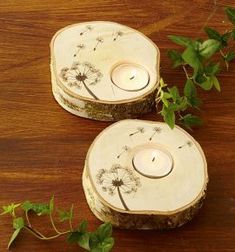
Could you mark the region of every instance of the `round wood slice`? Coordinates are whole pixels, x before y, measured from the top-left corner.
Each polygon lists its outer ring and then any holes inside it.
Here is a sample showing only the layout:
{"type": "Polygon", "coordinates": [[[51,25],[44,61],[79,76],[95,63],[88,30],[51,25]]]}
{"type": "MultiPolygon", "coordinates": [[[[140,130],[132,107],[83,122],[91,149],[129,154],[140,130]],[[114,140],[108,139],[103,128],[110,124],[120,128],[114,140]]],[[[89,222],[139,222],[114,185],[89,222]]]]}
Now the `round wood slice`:
{"type": "Polygon", "coordinates": [[[118,122],[108,127],[96,137],[89,150],[87,156],[83,176],[83,186],[88,204],[93,213],[101,220],[123,228],[156,229],[174,228],[182,225],[192,219],[195,214],[202,205],[202,202],[205,196],[208,180],[207,167],[205,156],[200,146],[191,135],[177,126],[172,130],[164,123],[130,119],[118,122]]]}
{"type": "Polygon", "coordinates": [[[159,63],[160,55],[158,47],[148,38],[141,33],[131,28],[117,23],[102,21],[81,23],[68,26],[58,31],[54,36],[51,42],[51,72],[52,88],[53,94],[56,100],[63,108],[72,113],[79,116],[98,120],[111,121],[120,119],[137,117],[152,110],[159,81],[159,63]]]}

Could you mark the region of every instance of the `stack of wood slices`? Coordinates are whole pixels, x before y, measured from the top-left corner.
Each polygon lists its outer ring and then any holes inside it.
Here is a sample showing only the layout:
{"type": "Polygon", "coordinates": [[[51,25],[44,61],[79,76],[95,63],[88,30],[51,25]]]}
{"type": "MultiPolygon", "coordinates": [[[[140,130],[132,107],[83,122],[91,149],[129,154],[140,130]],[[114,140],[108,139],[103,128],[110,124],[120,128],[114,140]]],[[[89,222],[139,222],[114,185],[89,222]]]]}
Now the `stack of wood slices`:
{"type": "MultiPolygon", "coordinates": [[[[208,180],[206,160],[202,150],[198,143],[183,129],[176,127],[172,130],[165,123],[128,119],[113,124],[100,133],[91,145],[86,158],[83,176],[83,186],[87,201],[93,213],[101,220],[123,228],[154,229],[174,228],[182,225],[191,219],[201,206],[204,198],[208,180]]],[[[110,121],[137,117],[152,110],[155,105],[155,99],[159,82],[159,67],[160,55],[157,46],[149,39],[139,32],[126,26],[110,22],[97,21],[72,25],[57,32],[51,41],[51,67],[52,89],[55,99],[63,108],[72,113],[79,116],[97,120],[110,121]]]]}

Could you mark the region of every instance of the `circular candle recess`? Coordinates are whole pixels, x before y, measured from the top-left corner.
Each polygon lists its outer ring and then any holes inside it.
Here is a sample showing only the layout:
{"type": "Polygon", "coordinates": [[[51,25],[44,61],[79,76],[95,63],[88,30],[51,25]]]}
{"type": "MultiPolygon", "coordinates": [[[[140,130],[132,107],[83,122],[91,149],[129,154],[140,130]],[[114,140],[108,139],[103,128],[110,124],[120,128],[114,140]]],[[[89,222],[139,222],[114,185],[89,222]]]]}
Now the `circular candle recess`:
{"type": "Polygon", "coordinates": [[[133,165],[136,171],[140,173],[142,175],[151,178],[159,178],[167,176],[171,171],[173,167],[173,161],[171,155],[165,151],[160,149],[156,147],[148,146],[144,146],[134,154],[133,161],[133,165]]]}
{"type": "Polygon", "coordinates": [[[51,42],[51,78],[53,94],[56,100],[63,108],[72,113],[79,116],[97,120],[108,121],[114,121],[126,118],[135,118],[151,111],[155,104],[155,100],[160,78],[159,70],[160,60],[160,53],[158,47],[148,38],[143,34],[138,31],[126,26],[116,23],[104,21],[92,21],[68,26],[58,31],[54,36],[51,42]]]}
{"type": "Polygon", "coordinates": [[[149,83],[150,78],[149,75],[148,71],[143,67],[137,64],[131,63],[124,63],[115,67],[111,73],[111,78],[113,83],[118,87],[123,90],[130,91],[138,91],[145,88],[149,83]]]}
{"type": "Polygon", "coordinates": [[[166,123],[137,120],[122,120],[108,127],[98,135],[92,144],[87,154],[83,175],[83,187],[87,201],[93,213],[101,220],[105,222],[111,222],[113,225],[124,228],[151,229],[161,229],[178,227],[191,220],[200,208],[205,197],[208,179],[207,170],[207,166],[204,154],[200,146],[191,135],[179,127],[176,126],[172,131],[166,123]]]}

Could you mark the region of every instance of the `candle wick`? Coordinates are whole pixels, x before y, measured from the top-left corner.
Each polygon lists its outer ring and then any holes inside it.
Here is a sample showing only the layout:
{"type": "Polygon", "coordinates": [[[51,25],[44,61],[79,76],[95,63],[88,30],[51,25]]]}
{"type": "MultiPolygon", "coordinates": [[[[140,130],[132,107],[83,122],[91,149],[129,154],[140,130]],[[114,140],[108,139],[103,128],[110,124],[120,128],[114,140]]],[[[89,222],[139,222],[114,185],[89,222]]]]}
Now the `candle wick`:
{"type": "Polygon", "coordinates": [[[153,157],[152,162],[154,162],[156,157],[157,156],[153,157]]]}
{"type": "Polygon", "coordinates": [[[131,78],[130,76],[130,80],[134,79],[135,76],[132,76],[131,78]]]}

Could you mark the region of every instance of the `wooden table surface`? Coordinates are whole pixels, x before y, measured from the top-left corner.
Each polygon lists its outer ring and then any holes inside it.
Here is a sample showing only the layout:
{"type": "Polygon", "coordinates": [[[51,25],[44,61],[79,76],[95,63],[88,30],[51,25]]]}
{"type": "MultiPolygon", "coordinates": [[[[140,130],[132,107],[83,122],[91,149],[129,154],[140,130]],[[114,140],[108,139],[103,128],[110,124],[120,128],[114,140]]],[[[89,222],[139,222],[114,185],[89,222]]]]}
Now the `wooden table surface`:
{"type": "MultiPolygon", "coordinates": [[[[34,201],[47,201],[54,193],[56,204],[65,208],[75,202],[76,219],[88,219],[91,228],[95,228],[100,223],[90,211],[85,200],[81,183],[81,177],[86,153],[95,136],[111,123],[98,122],[73,116],[61,108],[55,101],[51,92],[49,65],[49,43],[56,30],[73,23],[94,20],[110,20],[130,26],[143,32],[157,44],[161,52],[161,74],[166,82],[180,85],[184,78],[181,70],[173,70],[166,54],[167,49],[176,47],[166,38],[170,33],[197,37],[204,36],[202,29],[205,25],[213,26],[221,31],[225,30],[228,24],[223,14],[223,7],[227,5],[235,5],[233,0],[228,1],[196,0],[189,1],[179,0],[158,1],[114,0],[1,0],[0,5],[0,152],[0,206],[13,202],[20,202],[27,199],[34,201]]],[[[220,76],[222,87],[222,93],[214,91],[201,94],[204,101],[202,115],[206,124],[192,133],[203,148],[207,157],[210,180],[207,197],[204,206],[194,220],[181,228],[169,231],[140,231],[114,230],[115,243],[114,252],[151,252],[176,251],[185,252],[196,251],[200,252],[207,251],[235,251],[235,110],[235,63],[233,63],[229,72],[223,72],[220,76]]],[[[63,238],[48,242],[40,242],[26,233],[18,238],[11,251],[46,252],[64,252],[83,251],[76,246],[68,245],[63,238]]],[[[0,217],[0,252],[5,251],[12,229],[9,217],[0,217]]],[[[48,232],[47,219],[41,218],[34,223],[39,225],[42,231],[48,232]]],[[[147,119],[162,120],[155,112],[143,118],[147,119]]]]}

